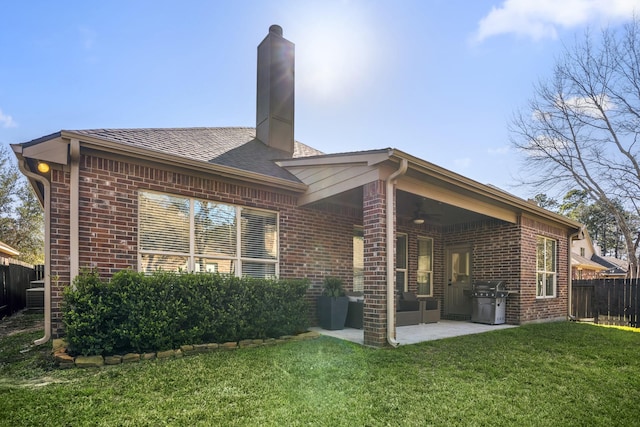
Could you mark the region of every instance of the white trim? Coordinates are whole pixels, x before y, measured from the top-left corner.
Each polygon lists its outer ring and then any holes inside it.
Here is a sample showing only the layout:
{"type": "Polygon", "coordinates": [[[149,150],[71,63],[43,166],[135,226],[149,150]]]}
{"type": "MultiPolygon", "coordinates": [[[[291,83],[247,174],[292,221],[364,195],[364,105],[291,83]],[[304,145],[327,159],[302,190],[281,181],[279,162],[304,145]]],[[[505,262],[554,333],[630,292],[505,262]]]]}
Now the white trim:
{"type": "Polygon", "coordinates": [[[536,238],[536,279],[535,283],[536,287],[536,299],[552,299],[557,297],[558,260],[558,239],[552,238],[542,235],[538,235],[536,238]],[[538,270],[538,248],[537,239],[543,239],[545,250],[545,261],[546,259],[546,241],[551,241],[554,245],[553,251],[554,251],[554,260],[553,270],[550,271],[546,270],[538,270]],[[546,288],[547,287],[546,278],[547,274],[553,274],[553,295],[547,295],[546,288]],[[545,277],[545,282],[542,287],[543,295],[538,295],[538,275],[541,274],[545,277]]]}
{"type": "MultiPolygon", "coordinates": [[[[400,246],[396,243],[395,259],[396,261],[395,270],[396,278],[398,272],[404,272],[404,277],[403,292],[408,292],[408,282],[409,264],[408,237],[408,233],[396,233],[396,241],[397,243],[400,236],[404,236],[405,241],[404,243],[405,259],[405,263],[404,267],[400,268],[399,269],[397,261],[398,259],[398,254],[400,246]]],[[[397,282],[396,287],[397,289],[397,282]]]]}
{"type": "MultiPolygon", "coordinates": [[[[427,236],[417,236],[416,241],[416,254],[417,258],[416,273],[416,283],[418,283],[418,278],[419,274],[422,270],[418,270],[419,262],[420,250],[419,252],[420,244],[419,244],[420,240],[431,240],[431,251],[430,255],[431,261],[431,270],[423,270],[428,273],[429,273],[430,282],[429,285],[430,292],[427,294],[421,294],[416,291],[418,297],[433,297],[433,293],[434,291],[433,287],[434,261],[433,257],[434,255],[434,238],[427,236]]],[[[419,284],[418,289],[419,291],[419,284]]]]}

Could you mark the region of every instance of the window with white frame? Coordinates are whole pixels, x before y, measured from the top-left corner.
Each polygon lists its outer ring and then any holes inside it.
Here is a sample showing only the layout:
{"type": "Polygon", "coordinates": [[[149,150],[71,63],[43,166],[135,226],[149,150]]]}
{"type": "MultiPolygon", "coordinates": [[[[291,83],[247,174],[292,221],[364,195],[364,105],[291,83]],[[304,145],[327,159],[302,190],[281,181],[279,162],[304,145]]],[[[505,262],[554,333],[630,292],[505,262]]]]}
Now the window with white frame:
{"type": "Polygon", "coordinates": [[[418,261],[417,270],[417,285],[418,289],[417,292],[419,297],[429,297],[433,296],[433,288],[432,284],[433,280],[433,239],[425,237],[418,237],[417,244],[418,245],[417,250],[418,261]]]}
{"type": "Polygon", "coordinates": [[[353,292],[364,292],[364,244],[363,231],[362,227],[354,227],[353,238],[353,292]]]}
{"type": "Polygon", "coordinates": [[[278,276],[278,222],[277,213],[273,212],[192,198],[145,191],[139,193],[139,270],[145,272],[151,272],[159,269],[170,271],[215,272],[240,276],[247,276],[263,278],[278,276]]]}
{"type": "Polygon", "coordinates": [[[557,241],[543,236],[538,236],[537,240],[536,261],[537,259],[536,276],[536,296],[539,298],[546,298],[555,297],[556,293],[557,265],[557,241]]]}
{"type": "Polygon", "coordinates": [[[407,262],[408,258],[407,253],[407,235],[398,233],[396,236],[396,287],[398,292],[408,292],[407,269],[407,262]]]}

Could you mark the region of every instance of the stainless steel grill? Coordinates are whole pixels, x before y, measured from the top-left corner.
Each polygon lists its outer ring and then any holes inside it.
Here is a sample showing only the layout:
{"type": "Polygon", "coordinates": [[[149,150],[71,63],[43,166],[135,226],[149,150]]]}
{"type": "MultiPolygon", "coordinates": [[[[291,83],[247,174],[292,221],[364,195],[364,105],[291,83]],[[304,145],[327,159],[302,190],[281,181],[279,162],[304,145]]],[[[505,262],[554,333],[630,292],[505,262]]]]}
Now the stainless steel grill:
{"type": "Polygon", "coordinates": [[[471,297],[472,295],[472,322],[490,324],[503,324],[506,320],[506,298],[508,295],[505,282],[497,280],[498,281],[478,281],[473,283],[471,297]]]}

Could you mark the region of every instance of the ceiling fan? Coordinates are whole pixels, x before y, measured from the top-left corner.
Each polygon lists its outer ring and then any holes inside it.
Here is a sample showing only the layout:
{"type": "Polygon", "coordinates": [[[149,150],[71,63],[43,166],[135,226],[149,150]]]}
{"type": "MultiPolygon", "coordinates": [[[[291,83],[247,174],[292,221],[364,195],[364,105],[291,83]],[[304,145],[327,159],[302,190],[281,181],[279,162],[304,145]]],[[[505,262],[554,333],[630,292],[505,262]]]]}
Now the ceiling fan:
{"type": "Polygon", "coordinates": [[[424,224],[425,220],[430,219],[434,219],[442,215],[438,213],[433,213],[429,214],[426,212],[425,205],[426,199],[423,198],[416,203],[416,208],[413,216],[411,221],[415,224],[418,225],[424,224]]]}

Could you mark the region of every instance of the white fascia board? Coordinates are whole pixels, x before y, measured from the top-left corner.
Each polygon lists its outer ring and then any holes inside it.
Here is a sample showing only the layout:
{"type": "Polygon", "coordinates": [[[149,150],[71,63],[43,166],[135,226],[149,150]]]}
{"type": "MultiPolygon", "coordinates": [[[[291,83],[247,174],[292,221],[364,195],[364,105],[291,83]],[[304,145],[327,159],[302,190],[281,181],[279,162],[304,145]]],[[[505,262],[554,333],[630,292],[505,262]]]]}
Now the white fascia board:
{"type": "Polygon", "coordinates": [[[369,166],[378,164],[389,159],[391,152],[387,149],[368,152],[339,154],[296,158],[292,159],[277,160],[275,163],[284,168],[293,167],[318,166],[350,164],[365,164],[369,166]]]}

